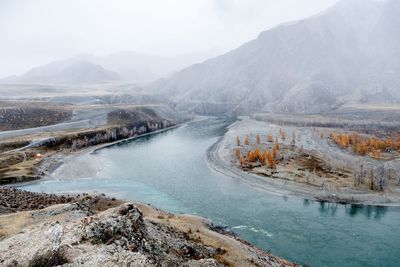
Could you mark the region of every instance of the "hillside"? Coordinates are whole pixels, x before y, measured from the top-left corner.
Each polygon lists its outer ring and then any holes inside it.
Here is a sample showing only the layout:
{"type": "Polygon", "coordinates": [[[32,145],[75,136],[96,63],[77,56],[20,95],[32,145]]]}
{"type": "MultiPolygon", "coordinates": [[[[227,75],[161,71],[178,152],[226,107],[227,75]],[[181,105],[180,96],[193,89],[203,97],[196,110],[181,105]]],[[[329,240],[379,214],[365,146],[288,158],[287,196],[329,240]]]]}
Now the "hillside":
{"type": "MultiPolygon", "coordinates": [[[[64,61],[56,61],[33,69],[24,74],[19,77],[14,77],[8,82],[17,83],[31,83],[54,84],[89,84],[120,80],[122,79],[120,75],[114,72],[107,70],[102,67],[83,60],[68,60],[64,61]]],[[[5,81],[2,82],[7,82],[7,78],[5,81]]]]}
{"type": "Polygon", "coordinates": [[[181,103],[209,103],[233,106],[234,110],[242,111],[257,110],[274,110],[290,112],[317,112],[334,109],[345,103],[398,103],[400,99],[398,88],[400,84],[400,60],[397,56],[400,51],[400,2],[395,0],[381,1],[344,0],[322,13],[307,19],[282,25],[260,33],[257,39],[251,41],[228,53],[185,69],[167,79],[159,80],[151,86],[153,90],[181,103]]]}

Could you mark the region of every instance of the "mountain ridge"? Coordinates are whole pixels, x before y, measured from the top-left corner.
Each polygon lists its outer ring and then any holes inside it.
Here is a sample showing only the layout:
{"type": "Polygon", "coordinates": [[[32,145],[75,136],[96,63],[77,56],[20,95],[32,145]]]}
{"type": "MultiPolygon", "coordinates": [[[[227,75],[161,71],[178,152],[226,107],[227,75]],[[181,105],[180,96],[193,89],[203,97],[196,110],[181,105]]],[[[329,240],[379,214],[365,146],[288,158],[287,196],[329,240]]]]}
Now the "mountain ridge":
{"type": "MultiPolygon", "coordinates": [[[[398,103],[400,96],[397,91],[400,81],[396,74],[400,71],[400,61],[394,56],[399,54],[400,40],[400,21],[396,15],[400,9],[400,3],[393,0],[383,1],[367,0],[369,1],[346,0],[338,3],[325,11],[306,19],[281,25],[260,33],[257,38],[225,54],[187,68],[167,79],[160,80],[151,85],[152,91],[163,94],[178,102],[209,102],[235,104],[243,110],[255,109],[272,110],[291,112],[318,112],[337,108],[344,103],[369,100],[363,96],[388,92],[398,103]]],[[[386,99],[383,95],[380,99],[386,99]]]]}
{"type": "Polygon", "coordinates": [[[50,83],[83,84],[87,83],[83,75],[80,80],[74,81],[73,78],[77,73],[71,76],[71,81],[68,80],[68,76],[62,77],[62,71],[69,69],[67,74],[70,74],[75,65],[78,69],[82,67],[76,66],[80,61],[80,64],[93,65],[90,67],[105,76],[90,80],[90,74],[86,73],[89,77],[87,77],[90,83],[100,83],[112,81],[137,82],[144,83],[156,80],[160,78],[169,76],[180,70],[196,62],[201,62],[209,52],[205,53],[193,53],[172,57],[168,57],[139,53],[130,51],[117,52],[103,56],[96,56],[85,52],[64,60],[57,60],[34,68],[19,76],[13,75],[0,79],[0,83],[50,83]],[[50,76],[59,76],[57,79],[50,76]]]}

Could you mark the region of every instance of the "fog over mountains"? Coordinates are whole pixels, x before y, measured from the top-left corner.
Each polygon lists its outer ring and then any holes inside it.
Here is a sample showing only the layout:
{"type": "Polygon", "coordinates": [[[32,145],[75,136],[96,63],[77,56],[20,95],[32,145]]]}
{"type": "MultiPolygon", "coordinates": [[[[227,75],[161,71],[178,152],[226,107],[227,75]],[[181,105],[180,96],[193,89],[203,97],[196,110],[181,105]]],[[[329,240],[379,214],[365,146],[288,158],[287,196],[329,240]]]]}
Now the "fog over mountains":
{"type": "Polygon", "coordinates": [[[311,18],[279,26],[261,33],[257,38],[228,53],[187,68],[167,79],[159,80],[151,86],[154,91],[163,94],[177,102],[201,102],[233,105],[234,107],[246,110],[253,109],[274,110],[294,112],[316,112],[333,109],[349,102],[384,103],[399,102],[400,98],[400,26],[400,1],[396,0],[379,1],[375,0],[343,0],[328,10],[311,18]]]}
{"type": "Polygon", "coordinates": [[[4,83],[31,83],[54,84],[86,84],[116,81],[123,79],[120,75],[114,72],[107,70],[101,66],[82,59],[77,59],[75,58],[63,61],[56,61],[33,69],[18,77],[14,76],[6,78],[0,81],[4,83]]]}
{"type": "Polygon", "coordinates": [[[20,76],[15,76],[0,80],[0,83],[65,84],[91,84],[133,81],[149,85],[144,87],[146,93],[160,94],[176,102],[184,107],[195,107],[194,103],[204,106],[225,106],[234,111],[269,110],[291,112],[317,112],[335,109],[347,103],[400,103],[400,97],[400,10],[400,0],[342,0],[331,8],[308,19],[284,24],[260,33],[256,39],[248,42],[232,51],[199,64],[191,65],[204,59],[205,53],[174,57],[160,57],[131,52],[120,52],[101,57],[88,54],[82,54],[66,60],[53,62],[36,68],[20,76]]]}
{"type": "Polygon", "coordinates": [[[125,80],[132,81],[138,81],[142,82],[147,81],[153,81],[160,78],[167,77],[184,68],[201,61],[205,60],[209,54],[208,52],[197,52],[185,55],[181,55],[173,57],[165,57],[138,53],[128,51],[116,53],[101,57],[88,56],[88,60],[120,74],[125,80]]]}
{"type": "Polygon", "coordinates": [[[195,63],[203,61],[207,53],[195,53],[173,57],[166,57],[143,54],[128,51],[126,52],[119,52],[104,56],[96,56],[89,54],[81,54],[65,60],[55,61],[45,65],[37,67],[20,76],[12,76],[4,79],[0,79],[0,83],[30,83],[53,84],[91,84],[120,81],[150,82],[163,77],[167,77],[182,69],[195,63]]]}

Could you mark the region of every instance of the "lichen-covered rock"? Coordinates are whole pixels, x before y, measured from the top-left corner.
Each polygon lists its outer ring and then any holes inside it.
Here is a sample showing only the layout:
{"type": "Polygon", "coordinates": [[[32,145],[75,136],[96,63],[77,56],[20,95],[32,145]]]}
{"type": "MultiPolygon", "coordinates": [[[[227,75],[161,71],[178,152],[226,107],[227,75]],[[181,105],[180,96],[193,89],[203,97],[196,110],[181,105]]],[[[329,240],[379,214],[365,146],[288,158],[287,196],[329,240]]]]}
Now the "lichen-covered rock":
{"type": "Polygon", "coordinates": [[[99,244],[101,243],[106,244],[115,243],[126,249],[136,251],[145,245],[146,228],[145,227],[141,211],[132,204],[124,204],[115,212],[109,213],[107,212],[99,216],[89,218],[83,221],[83,227],[82,240],[87,240],[95,244],[99,244]]]}
{"type": "Polygon", "coordinates": [[[127,250],[133,252],[139,252],[143,255],[147,256],[147,263],[152,264],[163,262],[168,263],[167,265],[176,264],[182,264],[186,261],[192,259],[202,259],[213,258],[216,254],[215,249],[202,246],[191,240],[182,232],[167,226],[153,222],[145,221],[140,210],[132,204],[128,203],[120,206],[118,209],[105,212],[100,215],[87,218],[82,221],[82,241],[88,241],[94,244],[114,245],[117,249],[127,250]]]}

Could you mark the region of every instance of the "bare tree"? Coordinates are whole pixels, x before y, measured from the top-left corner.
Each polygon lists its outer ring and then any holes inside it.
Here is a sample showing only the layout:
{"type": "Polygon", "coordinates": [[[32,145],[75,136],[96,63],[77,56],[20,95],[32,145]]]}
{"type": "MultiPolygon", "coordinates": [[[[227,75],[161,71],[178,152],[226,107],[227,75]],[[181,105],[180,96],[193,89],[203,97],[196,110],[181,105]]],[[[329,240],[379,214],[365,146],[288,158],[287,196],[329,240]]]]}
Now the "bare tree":
{"type": "Polygon", "coordinates": [[[379,188],[379,190],[383,190],[388,184],[388,173],[385,169],[385,167],[383,163],[376,168],[376,173],[377,173],[376,177],[377,181],[377,184],[379,188]]]}
{"type": "Polygon", "coordinates": [[[365,162],[361,161],[359,167],[359,169],[355,171],[354,177],[355,181],[355,184],[358,185],[363,184],[365,180],[366,175],[366,171],[364,167],[364,163],[365,162]]]}
{"type": "Polygon", "coordinates": [[[373,190],[374,190],[374,185],[375,175],[374,170],[372,167],[370,170],[370,183],[371,181],[370,185],[370,189],[373,190]]]}

